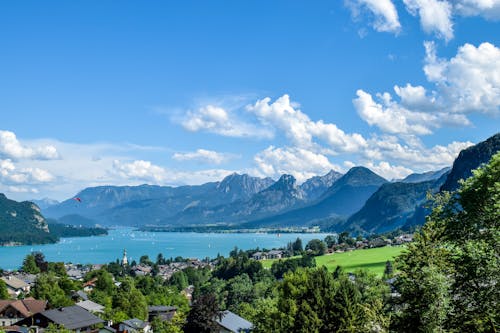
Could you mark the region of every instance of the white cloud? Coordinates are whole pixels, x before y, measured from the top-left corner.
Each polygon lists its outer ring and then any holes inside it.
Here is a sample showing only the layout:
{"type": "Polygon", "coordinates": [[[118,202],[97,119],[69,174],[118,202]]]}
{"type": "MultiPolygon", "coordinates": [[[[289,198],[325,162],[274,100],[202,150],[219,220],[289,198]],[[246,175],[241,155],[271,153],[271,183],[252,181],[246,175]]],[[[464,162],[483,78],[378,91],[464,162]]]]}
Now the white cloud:
{"type": "Polygon", "coordinates": [[[382,161],[377,164],[370,162],[363,165],[368,168],[374,172],[388,180],[399,179],[403,178],[414,172],[412,170],[406,167],[399,165],[392,165],[386,161],[382,161]]]}
{"type": "MultiPolygon", "coordinates": [[[[453,18],[460,16],[465,17],[480,16],[489,20],[500,20],[500,0],[402,0],[408,12],[414,16],[419,18],[421,27],[426,33],[433,34],[447,41],[451,40],[454,36],[454,25],[453,18]]],[[[367,18],[376,31],[399,33],[402,28],[399,19],[397,9],[392,0],[344,0],[345,5],[350,9],[353,19],[367,18]]],[[[358,32],[362,38],[366,33],[365,29],[362,29],[358,32]]]]}
{"type": "Polygon", "coordinates": [[[423,29],[426,33],[435,33],[439,37],[448,41],[453,38],[452,8],[451,4],[447,1],[433,0],[403,0],[408,10],[412,15],[420,17],[420,22],[423,29]]]}
{"type": "Polygon", "coordinates": [[[459,48],[456,56],[448,60],[437,57],[434,43],[425,42],[426,54],[424,71],[429,81],[436,84],[442,106],[454,112],[465,113],[473,112],[490,113],[498,113],[500,106],[500,49],[489,43],[483,43],[476,47],[470,44],[465,44],[459,48]]]}
{"type": "Polygon", "coordinates": [[[235,115],[221,107],[212,105],[207,105],[195,111],[188,111],[185,117],[181,121],[182,126],[187,130],[192,132],[205,131],[228,137],[247,137],[270,138],[274,135],[272,132],[265,128],[260,128],[251,124],[246,123],[241,120],[235,115]]]}
{"type": "Polygon", "coordinates": [[[199,149],[194,152],[182,153],[174,153],[172,157],[174,160],[181,161],[197,161],[205,163],[214,164],[220,164],[229,160],[232,156],[228,154],[220,153],[215,151],[202,149],[199,149]]]}
{"type": "Polygon", "coordinates": [[[366,145],[366,140],[359,134],[355,133],[351,134],[347,134],[332,123],[325,123],[321,120],[314,122],[304,113],[297,109],[297,105],[291,102],[289,96],[285,94],[272,103],[269,97],[259,100],[253,105],[246,107],[249,111],[255,114],[264,125],[272,126],[283,131],[286,137],[297,147],[311,149],[320,142],[325,143],[332,153],[345,152],[354,152],[366,145]]]}
{"type": "Polygon", "coordinates": [[[391,0],[346,0],[345,3],[347,7],[349,7],[354,18],[360,17],[362,11],[368,11],[373,17],[372,25],[375,30],[381,32],[391,32],[396,33],[400,31],[401,27],[395,5],[391,0]]]}
{"type": "Polygon", "coordinates": [[[463,16],[481,16],[490,19],[496,20],[500,19],[500,0],[454,0],[454,7],[457,13],[463,16]]]}
{"type": "Polygon", "coordinates": [[[11,184],[30,185],[50,182],[56,178],[49,172],[45,170],[38,168],[17,168],[12,160],[7,159],[5,160],[0,160],[0,182],[4,184],[11,184]]]}
{"type": "Polygon", "coordinates": [[[437,124],[430,120],[437,120],[433,116],[429,114],[409,111],[394,101],[388,92],[378,96],[381,103],[376,103],[371,95],[361,90],[357,90],[357,98],[352,101],[360,117],[370,125],[378,126],[381,130],[387,133],[399,134],[407,134],[424,135],[432,133],[431,127],[437,126],[437,124]]]}
{"type": "Polygon", "coordinates": [[[121,177],[126,179],[139,180],[151,182],[155,184],[162,183],[166,178],[166,170],[163,168],[153,164],[149,161],[139,160],[134,161],[130,163],[124,163],[120,161],[116,160],[113,163],[113,170],[121,177]]]}
{"type": "Polygon", "coordinates": [[[0,156],[4,155],[3,156],[7,158],[18,159],[55,159],[59,158],[58,152],[54,146],[50,146],[32,147],[26,146],[20,143],[16,136],[14,132],[8,131],[0,130],[0,156]]]}
{"type": "Polygon", "coordinates": [[[9,192],[16,193],[26,193],[35,194],[39,193],[38,189],[34,188],[25,187],[21,186],[9,186],[8,189],[9,192]]]}
{"type": "Polygon", "coordinates": [[[427,148],[422,145],[419,146],[415,145],[413,146],[401,144],[397,138],[393,136],[383,136],[385,137],[370,139],[370,149],[365,152],[366,160],[371,160],[375,159],[382,160],[391,160],[399,164],[415,171],[424,171],[435,170],[446,166],[450,166],[458,155],[460,151],[474,144],[470,142],[453,142],[445,146],[441,145],[437,145],[431,148],[427,148]]]}
{"type": "Polygon", "coordinates": [[[257,167],[256,173],[261,176],[267,176],[277,178],[283,174],[292,174],[300,184],[313,176],[327,174],[331,169],[339,171],[340,167],[330,162],[327,157],[321,154],[315,153],[309,150],[295,147],[290,147],[278,148],[271,146],[260,152],[254,157],[254,161],[257,167]]]}
{"type": "Polygon", "coordinates": [[[129,163],[116,160],[113,163],[113,168],[112,172],[125,180],[125,184],[137,184],[141,182],[145,182],[149,184],[166,185],[186,185],[184,184],[195,185],[209,182],[218,181],[235,172],[235,170],[213,169],[189,171],[185,171],[171,170],[155,165],[149,161],[137,160],[129,163]]]}
{"type": "Polygon", "coordinates": [[[402,87],[395,85],[394,90],[399,101],[394,100],[391,94],[387,92],[376,94],[376,101],[371,94],[359,89],[353,103],[360,117],[370,125],[379,127],[384,133],[403,135],[429,135],[437,128],[445,126],[468,126],[472,125],[466,115],[472,113],[480,113],[498,116],[500,108],[500,49],[489,43],[484,43],[476,47],[470,44],[466,44],[460,47],[455,57],[448,60],[437,57],[435,44],[431,42],[424,42],[426,53],[424,71],[429,82],[434,85],[435,89],[429,92],[422,86],[415,86],[408,84],[402,87]]]}

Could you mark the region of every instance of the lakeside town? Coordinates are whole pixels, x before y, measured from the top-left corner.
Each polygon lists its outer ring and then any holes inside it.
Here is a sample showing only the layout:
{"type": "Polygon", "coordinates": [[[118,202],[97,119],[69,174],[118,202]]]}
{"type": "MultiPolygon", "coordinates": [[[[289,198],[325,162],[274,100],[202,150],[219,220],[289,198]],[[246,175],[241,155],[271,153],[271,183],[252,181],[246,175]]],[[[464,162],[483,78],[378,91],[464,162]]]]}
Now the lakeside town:
{"type": "MultiPolygon", "coordinates": [[[[12,332],[47,332],[64,328],[78,331],[103,332],[153,332],[153,327],[162,321],[170,323],[177,313],[179,305],[167,304],[147,304],[147,317],[140,318],[125,318],[116,322],[107,314],[105,306],[92,300],[102,287],[102,272],[110,272],[112,287],[119,291],[124,277],[149,278],[174,286],[179,275],[187,271],[214,271],[223,257],[202,260],[195,258],[176,258],[165,259],[160,253],[154,263],[146,256],[142,256],[138,262],[134,261],[130,262],[125,249],[122,256],[113,263],[105,264],[95,264],[49,263],[45,261],[42,253],[34,253],[26,257],[20,270],[2,272],[1,279],[5,285],[8,299],[0,300],[0,328],[12,332]],[[36,299],[32,296],[39,295],[41,274],[52,271],[58,279],[66,279],[69,285],[81,287],[77,290],[65,290],[66,301],[56,305],[71,303],[75,305],[59,307],[45,299],[36,299]]],[[[265,260],[277,261],[283,259],[294,258],[299,254],[315,256],[332,254],[386,246],[399,246],[412,241],[412,234],[400,234],[392,238],[382,237],[374,237],[370,239],[352,238],[346,233],[339,235],[333,234],[322,240],[310,241],[303,250],[300,238],[283,248],[266,250],[257,249],[245,251],[234,249],[230,257],[245,254],[250,260],[258,262],[265,260]]],[[[251,322],[228,310],[223,310],[221,318],[214,318],[214,322],[219,326],[220,332],[236,332],[249,331],[254,328],[251,322]]],[[[177,292],[191,305],[195,285],[181,285],[177,292]]]]}

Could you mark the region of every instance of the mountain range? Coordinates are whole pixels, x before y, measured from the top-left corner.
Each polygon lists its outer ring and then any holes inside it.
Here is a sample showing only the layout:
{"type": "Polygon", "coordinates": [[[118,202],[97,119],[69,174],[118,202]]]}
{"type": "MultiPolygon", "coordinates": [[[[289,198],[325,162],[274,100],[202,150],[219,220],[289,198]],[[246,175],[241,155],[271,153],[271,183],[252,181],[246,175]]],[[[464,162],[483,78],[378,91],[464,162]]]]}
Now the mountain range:
{"type": "Polygon", "coordinates": [[[174,228],[205,225],[220,225],[229,228],[271,228],[319,226],[324,230],[349,230],[359,233],[378,233],[422,224],[427,213],[424,206],[428,194],[457,188],[459,180],[468,177],[475,168],[488,161],[494,153],[500,150],[500,133],[483,142],[462,151],[451,168],[411,175],[399,181],[390,182],[364,167],[354,167],[343,175],[332,170],[325,175],[314,177],[299,185],[292,175],[282,175],[276,182],[270,178],[260,178],[235,173],[218,182],[212,182],[200,185],[175,187],[147,185],[133,186],[105,186],[86,188],[71,198],[59,203],[45,205],[48,201],[44,199],[42,211],[43,215],[67,224],[92,226],[96,224],[105,225],[149,226],[174,228]]]}

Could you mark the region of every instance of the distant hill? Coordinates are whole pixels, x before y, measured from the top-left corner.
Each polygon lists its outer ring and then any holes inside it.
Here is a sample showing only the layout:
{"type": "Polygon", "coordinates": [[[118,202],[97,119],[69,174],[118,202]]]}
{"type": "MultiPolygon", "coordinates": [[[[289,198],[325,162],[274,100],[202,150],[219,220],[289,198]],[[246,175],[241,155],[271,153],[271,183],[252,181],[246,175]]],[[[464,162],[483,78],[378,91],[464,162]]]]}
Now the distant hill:
{"type": "Polygon", "coordinates": [[[49,219],[47,221],[49,226],[50,232],[53,235],[58,238],[63,237],[87,237],[92,236],[107,235],[107,230],[103,228],[93,227],[87,227],[63,224],[58,221],[49,219]]]}
{"type": "Polygon", "coordinates": [[[57,237],[49,233],[48,225],[44,217],[41,215],[40,210],[34,203],[26,201],[20,202],[8,199],[5,195],[0,193],[0,244],[18,243],[27,245],[36,244],[52,243],[57,241],[57,237]]]}
{"type": "Polygon", "coordinates": [[[172,197],[175,191],[172,187],[168,187],[149,185],[143,185],[139,186],[103,186],[87,188],[76,194],[75,196],[60,203],[43,210],[45,216],[53,218],[59,218],[66,215],[76,214],[91,218],[97,216],[107,210],[131,201],[147,200],[172,197]]]}
{"type": "Polygon", "coordinates": [[[345,229],[354,230],[369,233],[381,233],[397,229],[403,226],[406,222],[408,218],[414,214],[417,207],[421,204],[426,201],[426,196],[428,192],[435,193],[444,182],[444,177],[439,179],[415,183],[413,182],[408,183],[400,182],[383,184],[367,201],[363,207],[349,218],[344,225],[345,229]]]}
{"type": "Polygon", "coordinates": [[[416,173],[408,175],[408,176],[400,181],[400,182],[407,183],[416,183],[434,180],[436,180],[443,176],[446,173],[451,170],[451,167],[446,167],[442,169],[435,171],[431,171],[423,173],[416,173]]]}
{"type": "Polygon", "coordinates": [[[274,181],[270,178],[259,178],[246,175],[233,174],[228,176],[219,182],[213,182],[200,185],[175,187],[146,185],[136,186],[105,186],[88,188],[80,192],[73,198],[67,200],[58,205],[50,207],[43,212],[48,216],[54,218],[58,218],[68,215],[79,215],[94,220],[100,224],[111,225],[139,225],[160,223],[164,218],[173,216],[191,207],[209,207],[240,200],[248,199],[254,194],[271,185],[274,181]]]}
{"type": "Polygon", "coordinates": [[[332,170],[325,175],[321,176],[316,176],[309,179],[300,186],[301,189],[304,193],[306,197],[307,201],[313,201],[319,198],[328,188],[332,186],[335,181],[342,177],[341,173],[332,170]]]}
{"type": "MultiPolygon", "coordinates": [[[[493,155],[499,151],[500,151],[500,133],[497,133],[488,139],[461,151],[455,160],[451,169],[447,175],[443,185],[440,187],[440,191],[453,191],[458,189],[460,179],[466,179],[472,175],[472,170],[476,169],[485,163],[489,162],[493,155]]],[[[403,229],[410,229],[425,224],[425,218],[430,212],[429,203],[423,203],[417,207],[413,215],[409,217],[403,227],[403,229]]]]}
{"type": "Polygon", "coordinates": [[[219,223],[235,223],[272,215],[285,211],[306,203],[305,194],[297,184],[295,178],[290,175],[282,175],[279,180],[267,188],[255,194],[247,200],[240,200],[230,203],[213,207],[194,206],[186,209],[175,216],[164,220],[161,225],[179,225],[196,224],[219,223]]]}
{"type": "Polygon", "coordinates": [[[364,167],[354,167],[330,186],[316,202],[301,208],[290,211],[286,213],[257,220],[242,225],[247,228],[264,227],[287,226],[295,226],[320,225],[324,228],[328,229],[342,221],[361,208],[369,197],[383,184],[388,181],[364,167]]]}
{"type": "Polygon", "coordinates": [[[443,191],[453,191],[457,189],[459,185],[459,180],[469,178],[472,174],[472,170],[477,169],[482,163],[487,163],[496,152],[500,151],[500,133],[498,133],[484,141],[477,144],[466,149],[462,150],[454,162],[451,171],[441,189],[443,191]]]}

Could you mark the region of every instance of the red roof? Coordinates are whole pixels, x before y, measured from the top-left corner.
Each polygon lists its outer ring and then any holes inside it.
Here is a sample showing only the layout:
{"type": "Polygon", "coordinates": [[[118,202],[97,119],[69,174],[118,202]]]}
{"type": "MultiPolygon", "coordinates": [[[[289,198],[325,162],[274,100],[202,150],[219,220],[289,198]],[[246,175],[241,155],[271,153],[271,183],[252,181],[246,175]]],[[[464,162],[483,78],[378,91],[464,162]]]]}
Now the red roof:
{"type": "Polygon", "coordinates": [[[15,309],[25,317],[28,317],[36,313],[44,311],[48,302],[44,300],[36,300],[32,298],[27,298],[22,300],[0,300],[0,314],[10,306],[15,309]]]}

